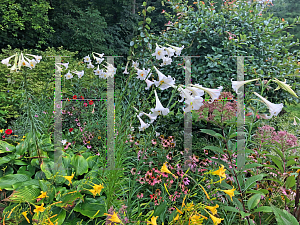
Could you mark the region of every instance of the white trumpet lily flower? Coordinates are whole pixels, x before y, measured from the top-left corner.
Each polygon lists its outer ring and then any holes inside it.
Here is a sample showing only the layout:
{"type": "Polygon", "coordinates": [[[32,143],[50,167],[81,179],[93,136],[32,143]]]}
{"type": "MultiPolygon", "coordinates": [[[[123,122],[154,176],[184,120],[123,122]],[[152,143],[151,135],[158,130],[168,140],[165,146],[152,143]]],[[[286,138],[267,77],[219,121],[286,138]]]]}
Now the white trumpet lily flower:
{"type": "Polygon", "coordinates": [[[144,80],[148,77],[148,73],[149,73],[151,69],[145,70],[145,68],[142,69],[144,70],[141,70],[137,68],[136,67],[137,71],[137,75],[138,73],[137,79],[144,80]]]}
{"type": "Polygon", "coordinates": [[[106,75],[107,73],[107,77],[113,77],[116,72],[117,69],[112,65],[112,64],[108,63],[107,62],[108,66],[103,66],[107,68],[106,75]]]}
{"type": "Polygon", "coordinates": [[[190,91],[181,87],[183,86],[181,85],[180,84],[177,90],[182,94],[180,94],[182,98],[182,99],[177,101],[182,102],[184,99],[185,97],[186,100],[191,102],[191,96],[192,98],[191,93],[191,91],[190,91]]]}
{"type": "Polygon", "coordinates": [[[127,71],[127,69],[129,62],[128,60],[125,68],[125,72],[124,70],[123,74],[129,74],[127,71]]]}
{"type": "Polygon", "coordinates": [[[155,95],[156,99],[156,105],[155,109],[151,108],[151,111],[154,113],[150,114],[153,118],[154,117],[158,115],[164,115],[164,116],[168,114],[169,113],[169,109],[168,108],[164,108],[161,103],[156,92],[156,90],[154,90],[155,95]]]}
{"type": "Polygon", "coordinates": [[[187,106],[184,110],[184,112],[190,112],[192,110],[199,110],[200,108],[203,104],[203,98],[199,96],[194,96],[196,97],[191,97],[191,99],[190,100],[186,100],[185,103],[188,104],[188,108],[187,106]]]}
{"type": "Polygon", "coordinates": [[[238,89],[242,86],[253,81],[259,80],[259,78],[245,81],[232,81],[233,79],[232,77],[231,81],[232,83],[232,88],[237,94],[241,94],[242,93],[238,93],[238,89]]]}
{"type": "Polygon", "coordinates": [[[164,47],[160,48],[157,44],[156,42],[156,46],[155,53],[152,54],[152,56],[155,56],[157,60],[163,59],[164,55],[166,55],[165,50],[164,52],[164,47]]]}
{"type": "Polygon", "coordinates": [[[141,125],[142,126],[138,128],[140,129],[138,130],[143,131],[151,125],[147,123],[145,123],[137,114],[137,116],[140,121],[141,125]]]}
{"type": "Polygon", "coordinates": [[[80,78],[84,75],[84,71],[82,70],[81,72],[77,71],[73,72],[78,75],[78,78],[80,78]]]}
{"type": "Polygon", "coordinates": [[[200,89],[193,87],[186,87],[186,89],[192,92],[192,95],[193,97],[200,96],[200,97],[204,95],[204,91],[200,89]]]}
{"type": "Polygon", "coordinates": [[[215,99],[218,99],[221,94],[221,92],[223,88],[222,86],[218,87],[218,89],[211,89],[202,87],[202,85],[196,84],[195,85],[191,84],[189,85],[200,89],[206,92],[210,95],[211,99],[210,103],[209,101],[210,104],[214,102],[215,99]]]}
{"type": "Polygon", "coordinates": [[[87,68],[94,68],[94,65],[90,62],[87,66],[87,68]]]}
{"type": "Polygon", "coordinates": [[[70,79],[74,77],[73,76],[70,72],[70,69],[67,74],[64,75],[66,79],[70,79]]]}
{"type": "Polygon", "coordinates": [[[143,115],[147,115],[145,116],[149,117],[150,121],[151,119],[150,124],[154,122],[157,118],[157,115],[150,114],[144,113],[146,112],[142,112],[138,115],[141,117],[143,115]]]}
{"type": "Polygon", "coordinates": [[[180,56],[181,52],[184,47],[184,46],[183,44],[181,48],[177,47],[167,44],[165,45],[167,45],[174,49],[175,50],[175,54],[178,56],[180,56]]]}
{"type": "Polygon", "coordinates": [[[35,55],[29,54],[25,54],[33,57],[34,57],[37,63],[39,63],[42,58],[42,56],[35,55]]]}
{"type": "Polygon", "coordinates": [[[139,63],[134,61],[132,61],[132,67],[137,68],[139,65],[139,63]]]}
{"type": "Polygon", "coordinates": [[[175,50],[170,47],[166,48],[165,49],[165,50],[168,56],[170,57],[174,56],[175,50]]]}
{"type": "Polygon", "coordinates": [[[172,59],[169,57],[165,57],[164,55],[163,59],[163,63],[160,64],[160,66],[171,65],[172,59]]]}
{"type": "Polygon", "coordinates": [[[26,57],[23,57],[28,61],[28,65],[30,66],[27,66],[31,69],[34,68],[37,63],[34,59],[31,60],[26,57]]]}
{"type": "Polygon", "coordinates": [[[160,90],[164,90],[170,87],[174,87],[175,82],[175,78],[173,78],[170,76],[167,77],[163,74],[154,66],[155,69],[159,77],[159,80],[158,81],[154,81],[154,82],[157,88],[158,86],[160,90]]]}
{"type": "Polygon", "coordinates": [[[294,116],[294,120],[293,125],[295,125],[296,127],[297,123],[295,118],[294,116]]]}
{"type": "Polygon", "coordinates": [[[265,115],[267,119],[271,119],[274,115],[277,116],[279,114],[283,107],[283,103],[278,104],[274,104],[269,101],[268,100],[264,98],[260,95],[258,93],[254,92],[255,95],[262,99],[262,101],[266,104],[269,109],[270,113],[270,116],[265,115]]]}
{"type": "Polygon", "coordinates": [[[90,57],[88,56],[90,55],[88,55],[84,57],[84,62],[90,63],[91,61],[90,57]]]}
{"type": "Polygon", "coordinates": [[[11,66],[11,64],[9,64],[9,60],[13,57],[15,56],[18,57],[16,55],[18,54],[15,54],[7,58],[2,60],[1,63],[7,65],[7,66],[11,66]]]}
{"type": "Polygon", "coordinates": [[[148,86],[144,89],[148,90],[149,90],[149,89],[154,83],[154,81],[151,81],[147,79],[145,81],[147,85],[148,86]]]}
{"type": "Polygon", "coordinates": [[[291,94],[292,95],[298,98],[298,97],[295,92],[290,88],[292,87],[287,84],[286,83],[286,78],[284,82],[280,81],[276,78],[275,77],[273,81],[277,83],[278,85],[278,86],[275,90],[275,91],[280,89],[281,88],[285,90],[291,94]]]}
{"type": "MultiPolygon", "coordinates": [[[[104,55],[104,53],[101,54],[97,53],[92,53],[95,54],[96,54],[100,56],[101,59],[104,55]]],[[[95,58],[95,57],[93,54],[94,60],[95,58]]]]}

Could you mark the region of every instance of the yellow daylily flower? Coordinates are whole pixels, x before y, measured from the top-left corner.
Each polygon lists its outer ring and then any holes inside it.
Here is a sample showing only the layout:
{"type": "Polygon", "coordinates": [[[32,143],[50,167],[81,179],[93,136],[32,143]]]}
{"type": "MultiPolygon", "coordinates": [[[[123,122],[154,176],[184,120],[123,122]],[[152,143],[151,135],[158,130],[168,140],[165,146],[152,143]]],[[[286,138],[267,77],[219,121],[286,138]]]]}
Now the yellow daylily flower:
{"type": "MultiPolygon", "coordinates": [[[[167,162],[165,162],[162,167],[160,171],[163,172],[170,174],[172,174],[170,170],[169,171],[166,165],[167,162]]],[[[173,174],[177,179],[178,177],[173,174]]]]}
{"type": "Polygon", "coordinates": [[[50,196],[47,196],[47,192],[45,192],[41,191],[41,195],[36,198],[45,198],[50,196]]]}
{"type": "Polygon", "coordinates": [[[72,175],[70,176],[62,176],[69,181],[69,185],[72,184],[72,180],[75,174],[76,173],[72,173],[72,175]]]}
{"type": "Polygon", "coordinates": [[[41,206],[39,206],[35,205],[36,209],[32,210],[36,213],[37,213],[38,216],[39,212],[44,212],[45,208],[43,207],[44,205],[44,203],[42,203],[41,206]]]}
{"type": "Polygon", "coordinates": [[[95,184],[93,187],[95,191],[96,190],[99,195],[101,191],[104,187],[102,184],[99,185],[95,184]]]}
{"type": "Polygon", "coordinates": [[[292,95],[298,98],[298,97],[295,92],[290,88],[292,87],[287,84],[286,83],[286,78],[284,82],[280,81],[276,78],[275,77],[273,81],[277,83],[278,85],[278,86],[275,90],[275,91],[280,89],[281,88],[285,90],[291,94],[292,95]]]}
{"type": "Polygon", "coordinates": [[[97,194],[97,191],[94,189],[90,189],[87,191],[89,191],[93,194],[94,198],[97,194]]]}
{"type": "Polygon", "coordinates": [[[219,207],[219,206],[217,203],[216,206],[212,207],[214,206],[206,206],[205,208],[210,210],[214,216],[215,215],[217,214],[217,209],[215,209],[219,207]]]}
{"type": "Polygon", "coordinates": [[[118,218],[117,213],[114,212],[113,215],[104,213],[104,215],[111,216],[111,218],[109,220],[112,222],[121,223],[122,221],[118,218]]]}
{"type": "Polygon", "coordinates": [[[177,214],[175,218],[172,220],[175,221],[179,219],[179,214],[177,214]]]}
{"type": "Polygon", "coordinates": [[[25,211],[21,213],[25,218],[28,223],[30,224],[30,221],[27,216],[27,211],[25,211]]]}
{"type": "Polygon", "coordinates": [[[157,221],[158,216],[155,217],[153,216],[152,215],[151,222],[149,221],[147,221],[147,224],[156,225],[157,225],[156,219],[157,221]]]}
{"type": "Polygon", "coordinates": [[[222,191],[229,195],[231,199],[231,201],[233,201],[232,198],[234,195],[234,191],[236,190],[233,186],[233,189],[229,190],[220,190],[222,191]]]}
{"type": "Polygon", "coordinates": [[[224,169],[224,165],[220,165],[223,167],[218,167],[220,168],[216,171],[212,172],[213,175],[218,175],[220,179],[220,184],[221,182],[221,177],[226,178],[226,172],[225,174],[226,169],[224,169]]]}
{"type": "Polygon", "coordinates": [[[209,214],[214,224],[215,225],[216,225],[220,224],[222,220],[223,220],[225,219],[221,219],[214,216],[210,214],[209,214]]]}
{"type": "Polygon", "coordinates": [[[194,209],[194,205],[192,201],[191,203],[189,203],[185,206],[184,210],[189,211],[193,210],[194,209]]]}
{"type": "Polygon", "coordinates": [[[4,129],[2,129],[1,128],[0,133],[3,133],[4,131],[4,129]]]}
{"type": "Polygon", "coordinates": [[[191,225],[199,225],[203,224],[203,220],[205,219],[209,219],[208,218],[200,214],[196,215],[196,214],[191,217],[190,218],[191,225]]]}

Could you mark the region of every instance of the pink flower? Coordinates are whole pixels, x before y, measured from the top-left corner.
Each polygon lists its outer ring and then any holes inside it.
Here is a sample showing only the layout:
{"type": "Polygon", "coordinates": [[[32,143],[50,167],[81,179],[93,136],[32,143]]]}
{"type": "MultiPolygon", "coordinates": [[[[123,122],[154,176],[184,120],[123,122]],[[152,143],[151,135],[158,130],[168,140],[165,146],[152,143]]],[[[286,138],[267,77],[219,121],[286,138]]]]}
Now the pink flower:
{"type": "Polygon", "coordinates": [[[85,108],[86,107],[87,107],[88,104],[86,102],[83,104],[85,108]]]}
{"type": "Polygon", "coordinates": [[[91,145],[87,145],[87,148],[90,149],[91,147],[91,145]]]}

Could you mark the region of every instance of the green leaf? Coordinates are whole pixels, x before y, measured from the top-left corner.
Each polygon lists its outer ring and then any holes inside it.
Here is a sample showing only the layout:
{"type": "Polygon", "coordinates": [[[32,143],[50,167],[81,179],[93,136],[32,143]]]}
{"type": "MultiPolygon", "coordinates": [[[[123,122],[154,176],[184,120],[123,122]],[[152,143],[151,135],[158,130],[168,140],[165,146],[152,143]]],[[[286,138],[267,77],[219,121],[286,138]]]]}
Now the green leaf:
{"type": "Polygon", "coordinates": [[[140,34],[141,37],[145,37],[145,35],[142,31],[140,34]]]}
{"type": "Polygon", "coordinates": [[[225,140],[225,138],[220,134],[215,132],[215,131],[207,129],[200,129],[201,132],[208,134],[215,137],[219,137],[225,140]]]}
{"type": "Polygon", "coordinates": [[[296,164],[298,163],[294,160],[289,160],[287,163],[287,167],[288,167],[294,164],[296,164]]]}
{"type": "Polygon", "coordinates": [[[151,22],[151,20],[148,16],[146,19],[146,23],[150,24],[151,22]]]}
{"type": "Polygon", "coordinates": [[[283,161],[278,158],[278,157],[271,155],[266,155],[269,156],[279,169],[281,172],[282,174],[284,172],[283,165],[283,161]]]}
{"type": "Polygon", "coordinates": [[[271,204],[271,207],[275,215],[275,217],[278,223],[278,225],[299,225],[299,222],[298,224],[297,219],[285,210],[280,209],[271,204]]]}
{"type": "Polygon", "coordinates": [[[105,212],[106,214],[105,208],[105,204],[104,197],[100,197],[100,198],[95,199],[89,198],[87,198],[84,200],[85,201],[80,203],[75,206],[74,211],[79,212],[83,215],[89,217],[89,218],[93,218],[102,217],[105,212]]]}
{"type": "Polygon", "coordinates": [[[222,206],[222,210],[223,209],[227,211],[236,212],[238,213],[240,211],[234,207],[228,206],[222,206]]]}
{"type": "Polygon", "coordinates": [[[146,23],[145,27],[149,30],[150,30],[150,28],[146,23]]]}
{"type": "Polygon", "coordinates": [[[81,175],[88,172],[88,164],[85,158],[81,155],[77,155],[73,156],[73,157],[71,161],[71,163],[74,167],[76,172],[76,175],[81,175]]]}
{"type": "Polygon", "coordinates": [[[56,220],[57,224],[58,225],[62,225],[64,223],[66,215],[66,211],[62,208],[61,208],[55,206],[51,207],[51,210],[54,216],[56,213],[58,216],[51,219],[50,219],[52,223],[53,221],[54,225],[56,220]]]}
{"type": "Polygon", "coordinates": [[[81,193],[77,191],[72,193],[72,191],[70,191],[70,194],[68,193],[63,194],[61,197],[58,197],[58,201],[62,201],[62,203],[55,204],[57,205],[55,206],[62,207],[63,207],[67,205],[67,204],[72,205],[72,204],[75,200],[79,198],[83,200],[84,200],[82,195],[81,193]]]}
{"type": "Polygon", "coordinates": [[[253,163],[245,165],[245,169],[248,169],[255,168],[263,165],[261,164],[256,163],[253,163]]]}
{"type": "Polygon", "coordinates": [[[295,177],[293,176],[291,176],[287,178],[286,183],[285,185],[287,189],[290,188],[292,188],[296,183],[295,177]]]}
{"type": "Polygon", "coordinates": [[[165,212],[167,204],[167,202],[165,202],[161,204],[154,210],[154,212],[153,216],[159,216],[163,213],[165,212]]]}
{"type": "Polygon", "coordinates": [[[1,157],[0,160],[0,165],[6,164],[7,163],[11,161],[11,158],[8,156],[3,156],[5,157],[1,157]]]}
{"type": "Polygon", "coordinates": [[[262,206],[254,210],[254,212],[273,212],[272,208],[269,206],[262,206]]]}
{"type": "Polygon", "coordinates": [[[147,42],[148,42],[148,38],[144,38],[144,41],[147,42]]]}
{"type": "Polygon", "coordinates": [[[40,195],[40,189],[35,185],[30,185],[28,186],[22,186],[16,189],[12,196],[9,198],[14,202],[29,202],[31,203],[36,202],[36,198],[40,195]]]}
{"type": "Polygon", "coordinates": [[[31,179],[30,177],[24,174],[9,174],[0,178],[0,189],[13,190],[12,185],[18,182],[23,182],[27,181],[31,179]]]}
{"type": "Polygon", "coordinates": [[[205,147],[201,149],[205,150],[203,149],[209,149],[219,153],[224,154],[224,151],[218,147],[214,146],[205,146],[205,147]]]}
{"type": "Polygon", "coordinates": [[[13,152],[16,148],[16,147],[4,141],[0,140],[0,153],[4,153],[13,152]]]}
{"type": "Polygon", "coordinates": [[[247,205],[249,210],[250,210],[257,206],[260,201],[261,197],[261,194],[257,194],[253,195],[249,200],[248,198],[247,205]]]}
{"type": "Polygon", "coordinates": [[[240,213],[242,217],[243,218],[244,218],[251,215],[251,213],[245,213],[244,211],[240,211],[240,213]]]}
{"type": "Polygon", "coordinates": [[[146,7],[147,3],[145,2],[143,2],[143,6],[146,7]]]}
{"type": "Polygon", "coordinates": [[[253,176],[247,179],[245,185],[244,191],[246,191],[250,188],[256,184],[256,182],[262,180],[264,176],[264,174],[258,174],[260,175],[253,176]]]}

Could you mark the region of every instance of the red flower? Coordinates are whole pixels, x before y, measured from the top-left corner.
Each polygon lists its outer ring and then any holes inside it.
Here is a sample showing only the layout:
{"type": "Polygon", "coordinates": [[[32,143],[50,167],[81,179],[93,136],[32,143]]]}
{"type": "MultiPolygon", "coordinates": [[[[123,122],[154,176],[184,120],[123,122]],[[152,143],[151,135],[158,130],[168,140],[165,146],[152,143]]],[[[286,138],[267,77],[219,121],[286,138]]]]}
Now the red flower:
{"type": "Polygon", "coordinates": [[[10,135],[12,132],[12,130],[10,129],[8,129],[4,132],[8,135],[10,135]]]}
{"type": "Polygon", "coordinates": [[[71,128],[70,127],[69,132],[72,132],[73,130],[73,128],[71,128]]]}
{"type": "Polygon", "coordinates": [[[89,102],[90,105],[93,105],[93,101],[91,99],[89,102]]]}
{"type": "Polygon", "coordinates": [[[82,99],[84,99],[84,97],[82,96],[79,97],[82,99]]]}
{"type": "Polygon", "coordinates": [[[87,107],[87,103],[85,101],[84,106],[85,107],[87,107]]]}
{"type": "Polygon", "coordinates": [[[77,96],[75,95],[74,94],[73,99],[77,99],[77,96]]]}

